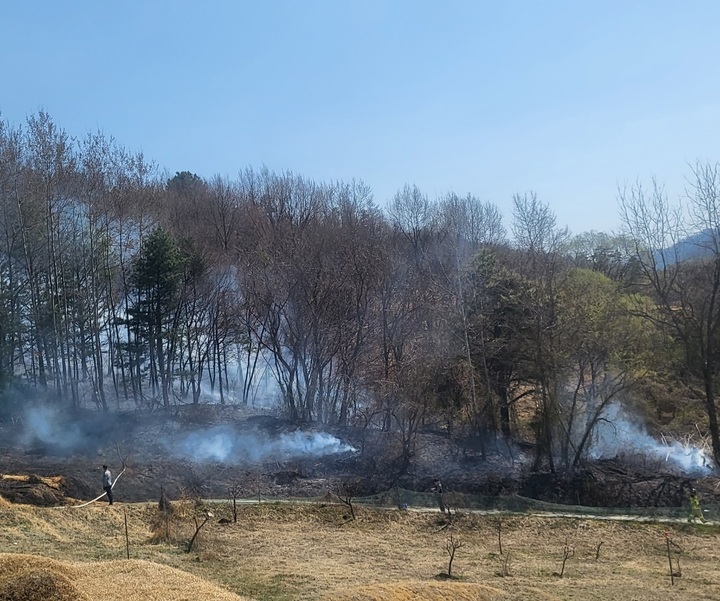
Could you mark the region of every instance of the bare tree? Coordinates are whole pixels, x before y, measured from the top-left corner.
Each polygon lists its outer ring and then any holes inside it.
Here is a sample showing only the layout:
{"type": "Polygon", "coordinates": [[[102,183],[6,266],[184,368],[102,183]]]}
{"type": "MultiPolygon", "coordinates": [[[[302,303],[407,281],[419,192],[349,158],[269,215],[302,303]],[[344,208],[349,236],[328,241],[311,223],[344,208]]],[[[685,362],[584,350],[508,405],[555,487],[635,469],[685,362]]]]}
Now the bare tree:
{"type": "Polygon", "coordinates": [[[452,578],[452,567],[453,563],[457,550],[463,547],[465,545],[452,533],[450,533],[447,538],[446,543],[446,551],[448,554],[449,558],[447,574],[447,578],[452,578]]]}
{"type": "Polygon", "coordinates": [[[206,525],[210,518],[214,517],[213,513],[205,510],[204,514],[204,518],[202,522],[199,522],[197,516],[193,516],[195,526],[195,530],[193,535],[190,540],[186,549],[186,553],[190,553],[197,538],[199,534],[201,529],[206,525]]]}
{"type": "Polygon", "coordinates": [[[720,465],[720,432],[716,404],[716,378],[720,361],[717,348],[720,329],[720,166],[716,164],[698,164],[694,167],[684,203],[671,205],[663,188],[655,181],[648,192],[641,184],[620,192],[619,201],[624,226],[633,243],[632,250],[643,277],[641,283],[657,304],[657,311],[640,310],[642,315],[666,331],[672,333],[683,347],[685,368],[690,376],[698,379],[703,385],[705,407],[715,463],[720,465]]]}
{"type": "Polygon", "coordinates": [[[532,378],[536,387],[539,401],[536,421],[536,446],[535,469],[540,468],[545,462],[550,469],[554,469],[553,448],[553,434],[558,407],[558,400],[564,380],[560,356],[561,350],[556,330],[558,316],[557,299],[558,280],[562,272],[561,267],[562,252],[568,237],[568,228],[558,228],[555,216],[548,206],[539,201],[535,193],[514,196],[514,213],[513,232],[516,244],[520,249],[524,260],[517,269],[527,277],[531,285],[523,294],[524,304],[532,316],[533,326],[530,343],[533,372],[532,378]]]}
{"type": "Polygon", "coordinates": [[[469,313],[472,307],[483,312],[483,302],[487,283],[479,281],[480,270],[472,269],[472,262],[481,252],[486,252],[504,240],[505,233],[500,212],[494,204],[481,202],[470,194],[463,198],[450,194],[440,200],[438,208],[443,231],[441,248],[445,257],[438,262],[439,286],[444,289],[460,326],[453,329],[457,332],[457,340],[462,351],[457,350],[466,363],[465,373],[470,402],[469,411],[470,422],[479,434],[483,458],[486,452],[485,438],[488,431],[494,434],[498,431],[495,404],[490,385],[491,379],[486,346],[486,333],[484,328],[473,329],[469,313]],[[480,403],[477,377],[480,373],[486,386],[484,403],[480,403]],[[476,347],[480,353],[473,352],[476,347]]]}
{"type": "Polygon", "coordinates": [[[20,227],[20,197],[23,188],[24,172],[23,166],[25,153],[21,128],[14,128],[0,120],[0,258],[0,301],[2,320],[0,324],[0,386],[4,386],[17,369],[26,371],[26,358],[20,324],[27,316],[24,296],[27,288],[22,262],[24,243],[23,231],[20,227]]]}
{"type": "Polygon", "coordinates": [[[350,512],[350,521],[354,521],[356,518],[354,507],[353,500],[357,495],[353,485],[346,482],[343,482],[339,488],[337,494],[338,498],[343,504],[347,506],[350,512]]]}

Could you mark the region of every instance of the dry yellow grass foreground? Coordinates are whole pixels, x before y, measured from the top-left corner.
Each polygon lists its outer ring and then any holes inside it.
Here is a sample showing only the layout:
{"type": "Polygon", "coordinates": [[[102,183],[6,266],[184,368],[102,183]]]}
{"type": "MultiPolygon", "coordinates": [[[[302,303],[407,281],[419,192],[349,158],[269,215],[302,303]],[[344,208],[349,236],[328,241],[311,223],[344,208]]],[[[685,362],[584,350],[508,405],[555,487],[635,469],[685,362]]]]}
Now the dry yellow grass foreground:
{"type": "MultiPolygon", "coordinates": [[[[449,527],[440,514],[356,507],[357,520],[348,521],[347,508],[335,503],[284,504],[266,503],[239,506],[238,523],[219,523],[220,518],[232,517],[227,503],[210,506],[214,517],[204,526],[191,553],[184,552],[195,529],[195,518],[202,522],[206,508],[187,502],[174,504],[174,515],[166,524],[157,517],[157,504],[109,505],[100,502],[84,508],[46,508],[0,504],[0,548],[23,556],[34,555],[61,561],[56,581],[71,586],[91,601],[103,598],[107,586],[123,601],[165,599],[251,599],[259,601],[709,601],[720,600],[720,529],[714,525],[634,523],[531,515],[488,516],[463,513],[449,527]],[[454,579],[441,578],[448,567],[448,533],[460,541],[452,568],[454,579]],[[667,539],[671,539],[675,571],[680,574],[671,585],[667,557],[667,539]],[[127,518],[131,560],[126,561],[125,514],[127,518]],[[564,550],[570,553],[560,578],[564,550]]],[[[43,601],[67,601],[40,594],[43,601]]],[[[0,601],[22,599],[0,595],[0,601]]]]}
{"type": "Polygon", "coordinates": [[[495,588],[478,584],[451,582],[437,582],[409,581],[387,584],[381,584],[352,588],[345,591],[336,591],[325,598],[329,601],[559,601],[559,599],[532,588],[523,588],[512,591],[505,591],[495,588]]]}
{"type": "Polygon", "coordinates": [[[195,601],[199,600],[242,601],[243,598],[190,574],[173,568],[142,560],[96,562],[84,563],[68,563],[26,554],[0,554],[0,601],[92,601],[111,597],[120,598],[124,601],[195,601]]]}

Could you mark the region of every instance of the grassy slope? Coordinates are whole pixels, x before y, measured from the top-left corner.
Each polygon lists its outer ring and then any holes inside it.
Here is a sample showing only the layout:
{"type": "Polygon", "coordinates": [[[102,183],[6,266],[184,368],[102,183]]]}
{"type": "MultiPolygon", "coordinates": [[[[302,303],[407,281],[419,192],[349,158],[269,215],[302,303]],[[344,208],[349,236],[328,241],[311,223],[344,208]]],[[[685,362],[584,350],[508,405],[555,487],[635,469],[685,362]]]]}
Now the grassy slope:
{"type": "MultiPolygon", "coordinates": [[[[143,504],[106,506],[98,504],[82,509],[14,506],[0,505],[0,550],[79,562],[119,560],[125,557],[124,514],[127,510],[132,558],[160,563],[191,573],[238,594],[258,600],[325,599],[356,601],[428,599],[509,600],[558,599],[654,601],[720,599],[720,531],[714,526],[660,525],[521,516],[503,517],[501,532],[504,552],[509,553],[509,576],[501,576],[506,561],[499,555],[497,517],[460,515],[453,526],[453,534],[464,544],[457,552],[452,572],[460,578],[450,583],[436,577],[447,569],[447,533],[439,514],[356,509],[358,520],[345,523],[345,508],[334,504],[297,506],[268,504],[241,506],[238,524],[219,525],[217,518],[230,515],[227,506],[213,507],[214,517],[201,532],[197,549],[187,555],[183,547],[194,531],[191,505],[177,505],[177,518],[169,524],[170,542],[153,543],[153,538],[164,537],[164,523],[153,529],[155,506],[143,504]],[[683,550],[679,554],[682,577],[670,586],[665,533],[683,550]],[[565,542],[575,553],[567,562],[564,578],[558,578],[565,542]],[[594,559],[600,542],[600,559],[594,559]]],[[[121,569],[117,563],[106,564],[113,573],[121,569]]]]}

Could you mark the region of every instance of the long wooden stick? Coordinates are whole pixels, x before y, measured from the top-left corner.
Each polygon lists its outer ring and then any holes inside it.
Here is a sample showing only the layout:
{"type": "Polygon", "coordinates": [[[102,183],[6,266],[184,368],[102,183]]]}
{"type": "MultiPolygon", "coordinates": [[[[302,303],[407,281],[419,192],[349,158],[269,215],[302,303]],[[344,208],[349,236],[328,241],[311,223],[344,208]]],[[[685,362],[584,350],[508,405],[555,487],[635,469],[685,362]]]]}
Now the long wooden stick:
{"type": "MultiPolygon", "coordinates": [[[[104,492],[99,496],[92,500],[79,505],[71,506],[73,508],[81,508],[91,504],[103,498],[108,493],[104,492]]],[[[123,474],[126,470],[125,466],[115,479],[111,486],[111,490],[113,489],[118,480],[123,474]]]]}
{"type": "Polygon", "coordinates": [[[125,530],[126,546],[126,550],[127,558],[129,561],[130,557],[130,545],[129,540],[128,525],[127,512],[125,508],[124,509],[124,522],[125,530]]]}

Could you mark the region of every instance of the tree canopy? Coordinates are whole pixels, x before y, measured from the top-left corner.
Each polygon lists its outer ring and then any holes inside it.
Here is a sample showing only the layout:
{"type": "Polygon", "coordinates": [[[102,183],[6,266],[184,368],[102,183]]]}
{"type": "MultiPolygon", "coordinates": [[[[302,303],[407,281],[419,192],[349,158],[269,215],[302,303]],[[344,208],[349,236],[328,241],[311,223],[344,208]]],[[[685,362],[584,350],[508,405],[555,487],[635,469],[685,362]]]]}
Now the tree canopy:
{"type": "Polygon", "coordinates": [[[658,185],[649,192],[639,186],[620,196],[626,230],[621,236],[592,232],[573,237],[558,225],[550,207],[531,192],[514,196],[512,222],[506,227],[498,207],[471,194],[449,193],[433,200],[414,185],[404,185],[382,211],[364,182],[317,182],[294,173],[244,169],[236,177],[204,179],[187,170],[169,177],[139,154],[131,153],[100,132],[78,141],[41,112],[19,128],[0,121],[0,385],[6,388],[2,411],[17,411],[7,391],[19,384],[68,407],[168,407],[179,402],[198,403],[204,395],[224,403],[277,403],[292,419],[344,425],[361,424],[399,433],[404,462],[412,457],[414,432],[433,423],[478,441],[484,455],[514,441],[533,443],[536,469],[578,466],[592,441],[593,428],[611,402],[628,399],[650,379],[671,381],[703,399],[708,430],[720,460],[720,437],[715,406],[720,340],[720,257],[717,165],[698,165],[685,211],[672,209],[658,185]],[[702,238],[703,254],[672,255],[681,239],[697,231],[710,232],[702,238]]]}

